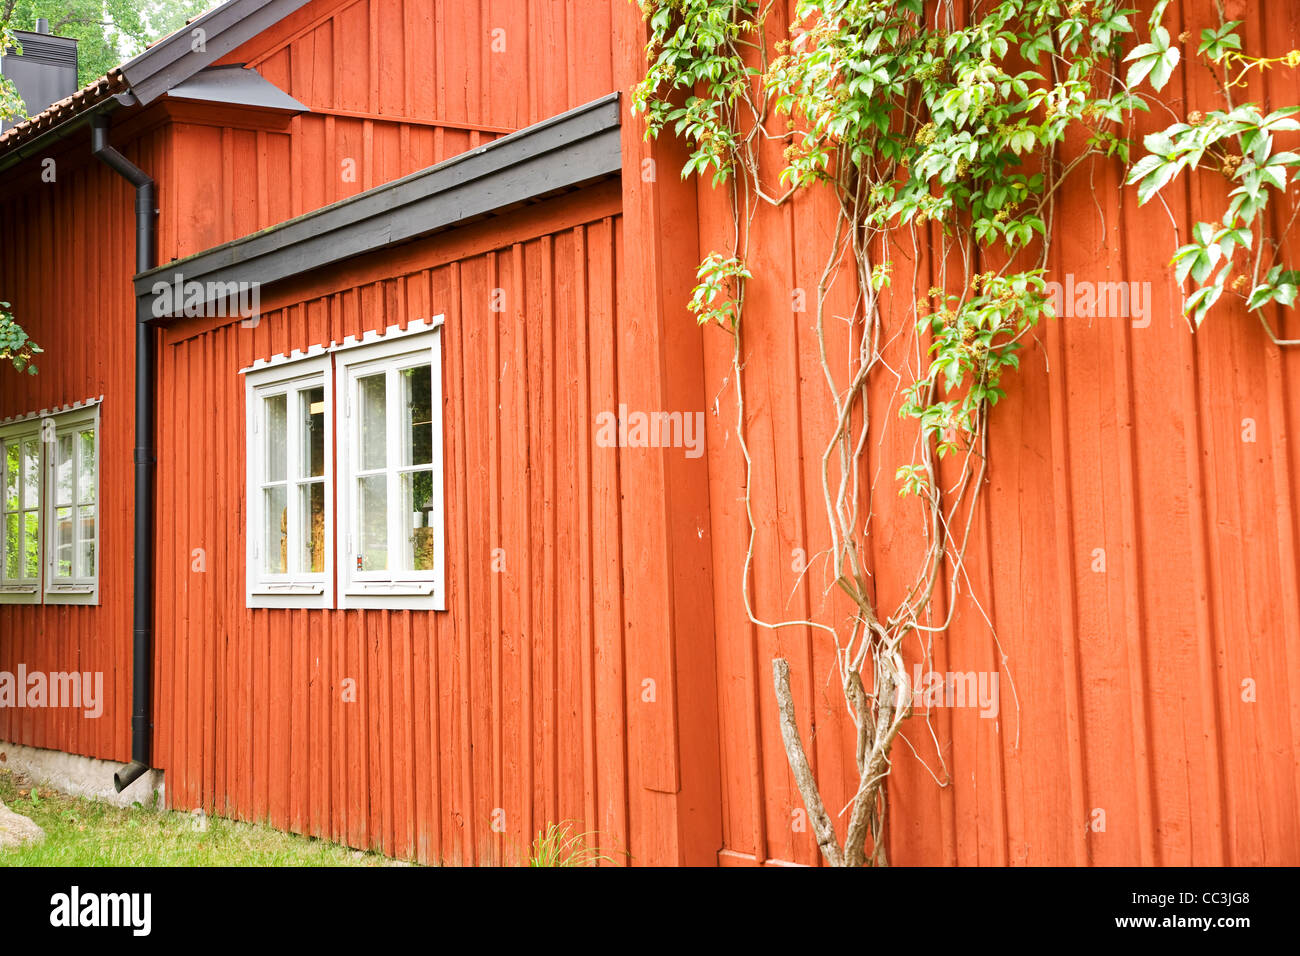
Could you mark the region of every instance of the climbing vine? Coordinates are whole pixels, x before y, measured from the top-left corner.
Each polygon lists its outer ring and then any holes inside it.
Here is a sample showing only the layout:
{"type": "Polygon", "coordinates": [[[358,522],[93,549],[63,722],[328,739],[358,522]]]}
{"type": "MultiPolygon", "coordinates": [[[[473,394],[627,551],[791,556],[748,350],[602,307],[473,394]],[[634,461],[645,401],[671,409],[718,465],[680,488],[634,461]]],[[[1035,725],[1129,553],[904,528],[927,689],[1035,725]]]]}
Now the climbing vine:
{"type": "MultiPolygon", "coordinates": [[[[1129,166],[1134,116],[1151,108],[1137,87],[1164,88],[1183,59],[1163,23],[1167,0],[1156,3],[1146,22],[1119,0],[937,0],[800,0],[787,24],[780,5],[752,0],[640,0],[648,28],[647,73],[632,97],[650,138],[674,134],[690,147],[682,176],[697,175],[726,196],[731,213],[730,244],[703,259],[689,306],[701,324],[714,324],[733,337],[731,372],[750,533],[742,586],[746,612],[755,627],[805,627],[833,641],[845,709],[856,730],[857,785],[841,844],[798,733],[785,660],[772,662],[785,751],[821,851],[832,865],[882,864],[891,750],[912,710],[913,691],[902,661],[907,642],[927,665],[963,594],[978,605],[962,566],[985,473],[989,416],[1030,335],[1053,314],[1047,275],[1056,196],[1075,172],[1098,158],[1129,166]],[[833,425],[820,446],[821,490],[831,539],[820,554],[824,588],[848,596],[853,612],[842,622],[764,619],[754,612],[752,569],[756,534],[744,390],[746,364],[763,358],[746,345],[745,307],[755,216],[810,192],[833,198],[836,217],[810,311],[833,425]],[[924,555],[901,594],[882,605],[865,558],[876,515],[866,468],[894,411],[913,424],[913,454],[893,470],[900,493],[917,501],[916,536],[924,555]],[[847,329],[853,348],[830,354],[847,329]]],[[[1225,111],[1195,117],[1145,139],[1147,154],[1130,169],[1141,203],[1210,156],[1241,185],[1221,225],[1197,224],[1194,246],[1179,249],[1173,266],[1202,285],[1186,301],[1198,322],[1224,289],[1246,290],[1252,307],[1295,301],[1297,276],[1262,253],[1261,214],[1269,186],[1282,189],[1299,156],[1273,151],[1272,134],[1299,127],[1291,109],[1266,114],[1253,104],[1229,105],[1225,111]],[[1233,251],[1257,250],[1244,284],[1232,278],[1233,251]]],[[[1229,21],[1203,34],[1199,53],[1220,68],[1228,100],[1246,73],[1283,62],[1246,57],[1229,21]]]]}
{"type": "MultiPolygon", "coordinates": [[[[1173,261],[1179,283],[1193,283],[1183,309],[1197,328],[1226,292],[1244,300],[1246,309],[1258,317],[1272,342],[1279,345],[1298,345],[1300,340],[1280,340],[1268,318],[1270,308],[1295,306],[1300,285],[1300,273],[1282,260],[1283,242],[1295,223],[1300,207],[1294,207],[1278,221],[1269,215],[1270,204],[1279,196],[1284,198],[1300,161],[1300,153],[1277,148],[1276,135],[1300,130],[1300,106],[1288,106],[1268,112],[1256,102],[1238,102],[1252,78],[1277,67],[1294,71],[1300,64],[1298,49],[1273,59],[1244,53],[1240,21],[1228,21],[1221,0],[1214,0],[1218,24],[1201,30],[1195,55],[1214,77],[1220,108],[1191,110],[1184,119],[1144,138],[1147,154],[1133,165],[1127,181],[1137,185],[1140,203],[1147,204],[1182,174],[1199,171],[1227,182],[1230,188],[1227,208],[1216,221],[1195,221],[1190,242],[1177,249],[1173,261]]],[[[1130,82],[1147,75],[1149,64],[1151,84],[1161,90],[1172,75],[1163,65],[1178,62],[1179,54],[1163,24],[1168,0],[1157,4],[1151,19],[1151,41],[1131,52],[1130,82]]]]}

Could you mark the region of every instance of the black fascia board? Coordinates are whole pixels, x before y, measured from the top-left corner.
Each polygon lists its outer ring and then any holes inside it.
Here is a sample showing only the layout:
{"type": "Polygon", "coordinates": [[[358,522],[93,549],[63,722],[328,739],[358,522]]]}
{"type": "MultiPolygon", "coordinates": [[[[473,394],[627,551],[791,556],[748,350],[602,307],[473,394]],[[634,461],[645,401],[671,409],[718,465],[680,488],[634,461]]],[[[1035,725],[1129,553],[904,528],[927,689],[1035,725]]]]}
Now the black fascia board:
{"type": "Polygon", "coordinates": [[[141,273],[134,278],[138,321],[164,325],[180,316],[181,301],[155,314],[156,284],[168,287],[167,303],[179,282],[185,290],[203,290],[203,307],[216,302],[228,290],[256,283],[259,288],[361,255],[409,242],[514,206],[603,179],[621,171],[619,96],[614,93],[411,175],[242,238],[141,273]]]}

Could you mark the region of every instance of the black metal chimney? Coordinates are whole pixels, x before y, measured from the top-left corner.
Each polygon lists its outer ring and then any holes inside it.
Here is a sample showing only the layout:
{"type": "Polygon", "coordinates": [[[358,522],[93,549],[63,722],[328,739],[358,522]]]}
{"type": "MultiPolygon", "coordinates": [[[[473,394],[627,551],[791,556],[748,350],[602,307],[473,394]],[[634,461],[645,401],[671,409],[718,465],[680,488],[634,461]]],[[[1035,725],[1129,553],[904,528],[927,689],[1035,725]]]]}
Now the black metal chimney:
{"type": "MultiPolygon", "coordinates": [[[[22,49],[21,55],[9,48],[0,59],[0,72],[11,79],[24,102],[29,116],[35,116],[55,102],[69,96],[77,90],[78,55],[76,39],[50,35],[48,19],[37,19],[35,32],[12,30],[22,49]]],[[[6,130],[16,124],[6,121],[0,131],[6,130]]]]}

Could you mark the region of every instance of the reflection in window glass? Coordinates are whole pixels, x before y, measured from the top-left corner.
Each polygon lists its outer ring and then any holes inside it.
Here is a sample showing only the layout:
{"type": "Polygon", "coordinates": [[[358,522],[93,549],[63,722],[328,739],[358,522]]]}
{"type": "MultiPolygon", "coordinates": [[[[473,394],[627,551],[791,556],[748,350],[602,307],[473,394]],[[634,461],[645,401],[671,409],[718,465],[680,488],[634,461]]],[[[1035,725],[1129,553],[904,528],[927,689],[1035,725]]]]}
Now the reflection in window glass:
{"type": "Polygon", "coordinates": [[[264,511],[266,540],[265,563],[267,573],[278,574],[285,574],[287,569],[287,517],[287,496],[285,486],[272,486],[264,491],[265,507],[264,511]]]}
{"type": "Polygon", "coordinates": [[[40,499],[39,495],[40,473],[40,448],[38,440],[34,438],[24,442],[23,453],[23,467],[25,479],[24,507],[36,507],[40,499]]]}
{"type": "Polygon", "coordinates": [[[56,577],[67,578],[74,576],[72,567],[74,532],[73,509],[69,507],[61,507],[56,509],[55,516],[55,549],[54,553],[56,577]]]}
{"type": "Polygon", "coordinates": [[[359,401],[361,409],[360,422],[361,432],[360,465],[362,471],[385,467],[387,461],[386,446],[386,375],[382,373],[359,379],[358,383],[359,401]]]}
{"type": "Polygon", "coordinates": [[[388,569],[387,498],[387,478],[383,475],[359,478],[360,532],[359,571],[379,571],[388,569]]]}
{"type": "Polygon", "coordinates": [[[431,527],[432,491],[432,473],[426,470],[407,473],[401,476],[402,499],[402,514],[405,524],[405,536],[406,544],[403,563],[405,569],[420,571],[435,571],[434,554],[434,540],[435,528],[431,527]]]}
{"type": "Polygon", "coordinates": [[[402,385],[404,394],[405,420],[403,431],[406,437],[406,444],[403,464],[408,465],[428,464],[432,462],[432,437],[433,431],[431,397],[431,366],[425,365],[402,371],[402,385]]]}
{"type": "Polygon", "coordinates": [[[60,435],[57,441],[56,476],[56,495],[55,504],[60,505],[71,504],[73,499],[75,460],[73,456],[73,435],[60,435]]]}
{"type": "Polygon", "coordinates": [[[78,436],[78,450],[79,458],[77,468],[77,483],[78,487],[77,502],[81,504],[93,503],[95,499],[96,474],[95,447],[95,435],[93,430],[82,430],[78,436]]]}
{"type": "Polygon", "coordinates": [[[5,514],[4,519],[4,577],[11,579],[16,579],[20,577],[22,549],[20,535],[21,527],[19,514],[5,514]]]}
{"type": "Polygon", "coordinates": [[[325,473],[325,412],[324,387],[319,387],[306,390],[300,393],[304,431],[301,439],[303,475],[307,477],[323,477],[325,473]]]}
{"type": "Polygon", "coordinates": [[[286,430],[287,418],[286,395],[277,395],[266,398],[266,482],[283,481],[286,476],[287,452],[287,441],[286,430]]]}
{"type": "Polygon", "coordinates": [[[78,564],[77,575],[84,577],[92,577],[96,574],[95,563],[95,507],[91,505],[83,505],[78,508],[78,564]]]}
{"type": "Polygon", "coordinates": [[[39,576],[40,544],[40,536],[38,513],[34,511],[27,511],[25,515],[25,527],[24,544],[25,556],[24,577],[34,580],[39,576]]]}
{"type": "Polygon", "coordinates": [[[315,482],[300,488],[302,503],[302,522],[305,532],[304,553],[302,557],[302,570],[312,573],[323,573],[325,564],[325,487],[323,482],[315,482]]]}
{"type": "Polygon", "coordinates": [[[20,453],[19,442],[9,442],[4,445],[4,494],[3,505],[5,511],[19,511],[20,469],[20,453]]]}

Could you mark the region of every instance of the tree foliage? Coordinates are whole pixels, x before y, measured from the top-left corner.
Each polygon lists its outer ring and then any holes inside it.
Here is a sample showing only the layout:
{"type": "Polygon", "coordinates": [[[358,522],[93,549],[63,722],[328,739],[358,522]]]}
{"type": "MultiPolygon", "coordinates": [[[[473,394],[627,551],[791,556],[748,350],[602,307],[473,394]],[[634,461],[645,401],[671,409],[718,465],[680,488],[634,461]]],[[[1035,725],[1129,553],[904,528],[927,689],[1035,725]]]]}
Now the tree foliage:
{"type": "Polygon", "coordinates": [[[78,85],[84,87],[126,60],[144,50],[148,44],[182,26],[185,22],[215,5],[215,0],[0,0],[0,5],[7,10],[13,29],[34,31],[37,19],[43,17],[49,21],[51,33],[78,39],[78,85]]]}
{"type": "MultiPolygon", "coordinates": [[[[21,50],[14,37],[12,30],[34,31],[38,17],[49,20],[51,34],[77,38],[79,62],[78,83],[84,87],[128,58],[142,51],[150,42],[173,31],[214,4],[213,0],[0,0],[0,48],[21,50]]],[[[9,362],[17,370],[36,375],[37,369],[32,357],[42,351],[15,320],[8,302],[0,304],[0,363],[9,362]]],[[[27,117],[26,110],[8,78],[0,75],[0,119],[13,122],[27,117]]]]}

